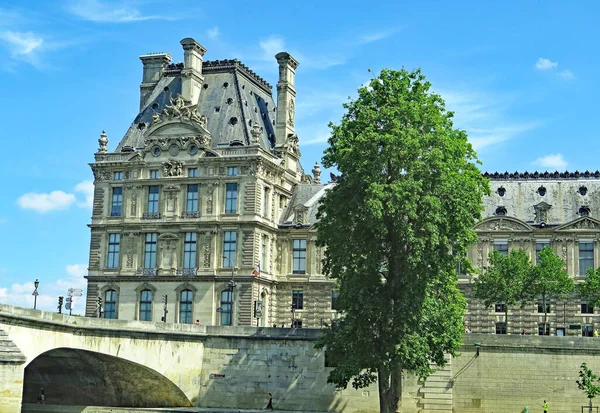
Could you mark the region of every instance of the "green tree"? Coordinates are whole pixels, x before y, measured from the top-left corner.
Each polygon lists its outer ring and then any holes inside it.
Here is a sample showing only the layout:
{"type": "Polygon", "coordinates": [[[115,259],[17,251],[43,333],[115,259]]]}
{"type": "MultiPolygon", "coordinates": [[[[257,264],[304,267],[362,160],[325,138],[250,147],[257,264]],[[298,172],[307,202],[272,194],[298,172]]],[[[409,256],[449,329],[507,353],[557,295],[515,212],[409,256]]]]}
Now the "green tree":
{"type": "Polygon", "coordinates": [[[341,173],[335,186],[326,192],[319,209],[318,241],[325,249],[324,270],[329,276],[338,280],[340,290],[339,303],[342,319],[327,329],[316,347],[326,347],[330,359],[336,366],[327,379],[343,389],[351,381],[356,389],[378,381],[381,413],[396,412],[401,396],[402,373],[408,370],[426,378],[431,372],[431,362],[443,367],[445,353],[454,354],[461,342],[464,329],[462,322],[466,303],[457,288],[456,262],[477,237],[471,229],[481,216],[483,194],[489,194],[489,185],[477,167],[477,159],[464,131],[453,129],[452,112],[447,111],[441,97],[430,91],[430,84],[420,70],[402,71],[384,70],[365,87],[359,89],[358,98],[343,105],[347,111],[339,125],[330,124],[332,134],[323,161],[325,167],[335,167],[341,173]]]}
{"type": "Polygon", "coordinates": [[[554,253],[551,247],[546,246],[539,252],[537,264],[533,268],[526,276],[524,283],[524,301],[529,301],[540,300],[544,310],[544,334],[547,330],[547,304],[553,299],[558,299],[563,298],[570,294],[573,290],[574,284],[573,280],[564,269],[564,263],[561,258],[554,253]]]}
{"type": "Polygon", "coordinates": [[[576,381],[578,388],[586,393],[586,396],[589,400],[589,411],[592,412],[592,401],[596,396],[600,394],[600,388],[598,378],[587,366],[585,362],[580,365],[581,371],[580,369],[579,375],[580,379],[576,381]]]}
{"type": "Polygon", "coordinates": [[[533,268],[528,255],[523,249],[513,250],[506,256],[494,249],[489,253],[489,264],[484,267],[475,281],[475,297],[482,300],[487,308],[495,303],[504,303],[506,329],[508,330],[508,307],[522,300],[524,292],[524,281],[529,275],[533,268]]]}
{"type": "Polygon", "coordinates": [[[582,299],[587,300],[591,306],[600,306],[600,268],[596,269],[591,268],[587,271],[585,282],[578,284],[577,289],[582,299]]]}

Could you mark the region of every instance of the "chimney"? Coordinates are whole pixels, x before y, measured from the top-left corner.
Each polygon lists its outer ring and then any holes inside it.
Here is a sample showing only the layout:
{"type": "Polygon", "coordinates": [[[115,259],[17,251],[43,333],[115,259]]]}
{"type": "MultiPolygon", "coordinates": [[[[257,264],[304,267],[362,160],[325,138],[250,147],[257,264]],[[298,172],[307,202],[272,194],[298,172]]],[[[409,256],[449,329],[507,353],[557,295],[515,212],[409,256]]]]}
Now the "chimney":
{"type": "Polygon", "coordinates": [[[197,104],[199,100],[199,97],[202,85],[204,79],[202,75],[202,68],[203,56],[207,50],[192,38],[185,38],[180,42],[184,51],[184,68],[181,73],[182,77],[182,97],[193,104],[197,104]]]}
{"type": "Polygon", "coordinates": [[[162,71],[165,69],[172,59],[171,55],[164,53],[152,53],[140,56],[143,66],[143,79],[140,88],[140,111],[142,110],[147,102],[148,97],[155,87],[162,75],[162,71]]]}
{"type": "Polygon", "coordinates": [[[280,146],[284,144],[289,135],[294,135],[295,109],[296,90],[294,85],[295,77],[295,70],[299,64],[288,52],[280,52],[275,57],[279,65],[279,79],[277,85],[277,104],[276,127],[276,146],[280,146]]]}

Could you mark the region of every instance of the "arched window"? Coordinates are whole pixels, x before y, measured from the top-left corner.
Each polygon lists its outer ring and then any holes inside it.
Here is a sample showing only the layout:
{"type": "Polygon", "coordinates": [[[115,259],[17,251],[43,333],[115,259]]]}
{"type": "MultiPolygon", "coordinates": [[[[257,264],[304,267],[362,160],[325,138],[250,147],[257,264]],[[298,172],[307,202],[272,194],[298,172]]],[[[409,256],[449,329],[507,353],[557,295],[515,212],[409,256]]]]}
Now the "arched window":
{"type": "Polygon", "coordinates": [[[221,306],[220,304],[221,312],[221,325],[228,326],[232,325],[232,306],[233,302],[232,297],[233,299],[232,289],[227,289],[229,290],[224,290],[221,294],[221,306]]]}
{"type": "Polygon", "coordinates": [[[104,318],[111,319],[117,319],[116,309],[117,293],[114,289],[110,289],[105,292],[104,297],[104,318]]]}
{"type": "Polygon", "coordinates": [[[152,305],[153,293],[150,289],[145,289],[140,292],[139,315],[139,321],[152,321],[152,305]]]}
{"type": "Polygon", "coordinates": [[[179,323],[192,324],[193,294],[192,290],[187,289],[180,292],[179,315],[179,323]]]}
{"type": "Polygon", "coordinates": [[[582,206],[579,210],[579,215],[583,217],[584,216],[589,216],[590,214],[590,208],[586,206],[582,206]]]}
{"type": "Polygon", "coordinates": [[[498,207],[496,210],[496,215],[501,216],[505,216],[507,212],[506,208],[502,207],[498,207]]]}

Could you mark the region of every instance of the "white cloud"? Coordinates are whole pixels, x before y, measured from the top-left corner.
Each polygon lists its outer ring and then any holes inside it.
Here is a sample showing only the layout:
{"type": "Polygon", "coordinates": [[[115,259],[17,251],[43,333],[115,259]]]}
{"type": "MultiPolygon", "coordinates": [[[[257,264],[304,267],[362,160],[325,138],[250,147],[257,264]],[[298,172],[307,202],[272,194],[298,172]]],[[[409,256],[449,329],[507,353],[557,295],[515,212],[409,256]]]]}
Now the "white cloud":
{"type": "Polygon", "coordinates": [[[39,55],[44,44],[44,39],[39,35],[29,31],[28,32],[8,31],[0,32],[0,40],[9,51],[12,59],[17,60],[24,61],[35,66],[39,66],[39,55]]]}
{"type": "Polygon", "coordinates": [[[75,191],[84,194],[85,198],[85,202],[78,203],[78,206],[83,207],[92,208],[93,204],[94,186],[92,181],[87,180],[79,183],[75,186],[75,191]]]}
{"type": "Polygon", "coordinates": [[[564,70],[558,73],[559,76],[565,79],[574,79],[575,77],[575,75],[569,70],[564,70]]]}
{"type": "Polygon", "coordinates": [[[376,32],[367,34],[360,37],[358,41],[359,44],[366,44],[374,42],[385,39],[389,37],[397,31],[397,29],[389,29],[387,30],[383,30],[376,32]]]}
{"type": "Polygon", "coordinates": [[[207,30],[207,37],[211,39],[215,39],[219,37],[220,32],[218,27],[214,27],[207,30]]]}
{"type": "Polygon", "coordinates": [[[71,0],[66,8],[66,10],[84,20],[109,23],[123,23],[144,21],[151,20],[172,20],[173,18],[169,17],[162,13],[161,14],[149,15],[143,13],[130,2],[122,2],[118,4],[111,2],[96,0],[71,0]]]}
{"type": "MultiPolygon", "coordinates": [[[[45,213],[51,211],[68,209],[71,205],[77,201],[75,193],[68,193],[61,190],[57,190],[49,193],[37,193],[35,192],[27,193],[18,198],[17,203],[22,209],[30,209],[40,213],[45,213]]],[[[74,192],[83,194],[85,198],[84,201],[77,202],[77,206],[84,208],[91,208],[93,203],[93,195],[94,187],[92,181],[87,180],[79,183],[74,187],[74,192]]]]}
{"type": "Polygon", "coordinates": [[[277,35],[272,35],[266,39],[259,42],[259,46],[263,53],[263,60],[272,61],[277,53],[284,51],[285,45],[284,39],[277,35]]]}
{"type": "Polygon", "coordinates": [[[260,55],[259,59],[262,61],[269,62],[269,69],[276,67],[271,64],[275,59],[276,54],[283,51],[288,51],[304,68],[319,69],[326,69],[335,66],[341,65],[345,63],[346,59],[335,52],[328,53],[323,55],[312,55],[308,56],[297,50],[286,50],[285,39],[279,35],[272,35],[267,38],[259,42],[260,55]]]}
{"type": "Polygon", "coordinates": [[[53,191],[49,193],[27,193],[21,196],[17,201],[19,206],[24,209],[31,209],[41,213],[45,213],[54,210],[64,210],[69,208],[75,201],[75,195],[61,191],[53,191]]]}
{"type": "Polygon", "coordinates": [[[78,277],[82,277],[87,274],[87,265],[81,264],[70,264],[72,265],[67,265],[65,268],[67,272],[70,276],[78,277]]]}
{"type": "Polygon", "coordinates": [[[558,66],[558,62],[552,62],[551,60],[543,58],[539,58],[535,65],[536,68],[540,70],[547,70],[552,69],[558,66]]]}
{"type": "Polygon", "coordinates": [[[552,170],[566,170],[568,163],[564,158],[562,154],[551,154],[546,156],[538,158],[531,164],[552,170]]]}

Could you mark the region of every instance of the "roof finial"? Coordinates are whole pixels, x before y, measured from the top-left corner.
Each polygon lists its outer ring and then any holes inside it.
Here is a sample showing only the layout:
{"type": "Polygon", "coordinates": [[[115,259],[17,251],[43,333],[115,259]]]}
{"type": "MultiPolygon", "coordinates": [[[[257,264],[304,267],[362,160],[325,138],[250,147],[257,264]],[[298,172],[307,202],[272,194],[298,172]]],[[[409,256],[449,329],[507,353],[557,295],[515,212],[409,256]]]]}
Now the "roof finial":
{"type": "Polygon", "coordinates": [[[103,130],[101,135],[99,139],[98,140],[99,144],[98,153],[106,153],[107,151],[107,149],[108,139],[105,131],[103,130]]]}
{"type": "Polygon", "coordinates": [[[313,167],[312,172],[314,177],[313,182],[319,184],[321,183],[320,177],[321,173],[321,170],[318,161],[315,163],[314,169],[313,167]]]}

